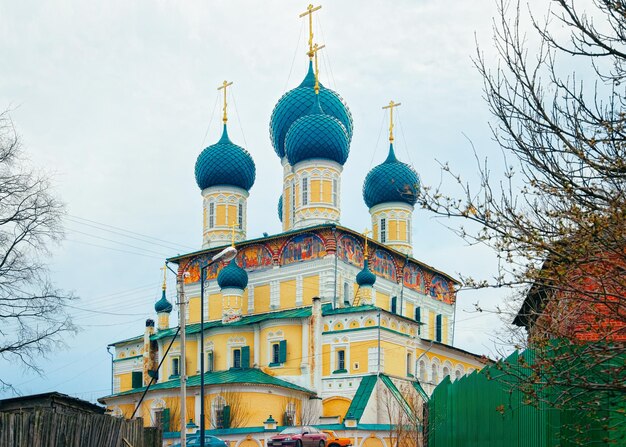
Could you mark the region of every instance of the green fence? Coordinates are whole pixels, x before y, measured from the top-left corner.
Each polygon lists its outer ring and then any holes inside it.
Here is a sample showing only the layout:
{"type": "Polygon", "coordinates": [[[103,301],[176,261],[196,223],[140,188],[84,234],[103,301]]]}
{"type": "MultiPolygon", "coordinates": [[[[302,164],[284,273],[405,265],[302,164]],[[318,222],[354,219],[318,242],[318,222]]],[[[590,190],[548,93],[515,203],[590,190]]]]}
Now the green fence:
{"type": "MultiPolygon", "coordinates": [[[[528,350],[521,354],[514,353],[506,359],[453,382],[447,377],[438,385],[425,407],[426,441],[428,447],[565,447],[577,445],[596,446],[626,446],[626,397],[612,392],[573,392],[574,385],[566,389],[548,382],[537,371],[534,352],[528,350]],[[543,384],[534,387],[534,382],[543,384]],[[593,404],[588,406],[582,402],[593,404]]],[[[597,377],[601,371],[577,371],[579,380],[585,381],[584,375],[597,377]]],[[[578,368],[573,363],[570,368],[578,368]]]]}

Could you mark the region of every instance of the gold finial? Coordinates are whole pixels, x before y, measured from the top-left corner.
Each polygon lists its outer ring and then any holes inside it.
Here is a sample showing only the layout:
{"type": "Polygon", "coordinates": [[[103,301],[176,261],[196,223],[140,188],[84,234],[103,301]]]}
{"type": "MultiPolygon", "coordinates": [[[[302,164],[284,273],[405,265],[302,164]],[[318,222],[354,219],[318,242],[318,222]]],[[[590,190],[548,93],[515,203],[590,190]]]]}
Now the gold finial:
{"type": "Polygon", "coordinates": [[[315,81],[314,90],[316,94],[319,94],[319,78],[318,61],[318,57],[317,52],[325,47],[325,45],[321,45],[315,44],[312,49],[312,53],[315,57],[314,62],[314,71],[315,81]]]}
{"type": "Polygon", "coordinates": [[[167,265],[165,264],[164,266],[159,269],[163,270],[163,279],[162,290],[166,290],[166,281],[167,265]]]}
{"type": "Polygon", "coordinates": [[[371,234],[372,232],[366,228],[362,234],[363,234],[364,238],[364,259],[367,260],[368,258],[368,234],[371,234]]]}
{"type": "Polygon", "coordinates": [[[309,47],[309,52],[307,53],[310,59],[312,59],[314,55],[313,48],[313,24],[312,20],[313,12],[320,10],[323,7],[321,6],[314,7],[312,4],[309,4],[306,12],[300,14],[299,16],[300,18],[304,17],[308,15],[309,19],[309,42],[308,40],[309,47]]]}
{"type": "Polygon", "coordinates": [[[235,228],[239,227],[238,226],[233,219],[233,223],[230,225],[229,226],[231,229],[231,246],[234,247],[235,245],[235,228]]]}
{"type": "Polygon", "coordinates": [[[234,82],[228,82],[224,80],[221,86],[216,89],[219,90],[223,90],[223,122],[226,123],[227,121],[227,87],[231,86],[234,82]]]}
{"type": "Polygon", "coordinates": [[[395,103],[392,99],[387,106],[382,107],[382,109],[389,109],[390,111],[390,117],[389,136],[389,140],[391,143],[394,141],[393,132],[393,109],[401,105],[401,103],[395,103]]]}

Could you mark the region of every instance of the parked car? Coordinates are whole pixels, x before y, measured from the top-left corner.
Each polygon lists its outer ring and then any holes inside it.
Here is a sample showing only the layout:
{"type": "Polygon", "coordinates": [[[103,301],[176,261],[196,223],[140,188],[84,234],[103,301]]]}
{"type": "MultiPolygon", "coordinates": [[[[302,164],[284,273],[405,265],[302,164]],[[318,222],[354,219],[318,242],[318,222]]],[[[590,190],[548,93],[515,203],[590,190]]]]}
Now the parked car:
{"type": "Polygon", "coordinates": [[[301,427],[289,427],[285,429],[278,434],[271,437],[267,444],[270,447],[326,447],[327,435],[313,427],[307,426],[301,427]]]}
{"type": "MultiPolygon", "coordinates": [[[[204,442],[205,447],[227,447],[227,443],[223,440],[214,436],[209,435],[205,435],[204,442]]],[[[187,444],[186,442],[187,447],[196,447],[200,446],[200,435],[188,435],[187,438],[187,444]]],[[[171,446],[172,447],[181,447],[180,442],[171,446]]]]}
{"type": "Polygon", "coordinates": [[[347,447],[352,445],[352,440],[349,438],[344,438],[338,437],[334,431],[330,430],[323,430],[321,431],[327,435],[327,440],[326,442],[328,447],[347,447]]]}

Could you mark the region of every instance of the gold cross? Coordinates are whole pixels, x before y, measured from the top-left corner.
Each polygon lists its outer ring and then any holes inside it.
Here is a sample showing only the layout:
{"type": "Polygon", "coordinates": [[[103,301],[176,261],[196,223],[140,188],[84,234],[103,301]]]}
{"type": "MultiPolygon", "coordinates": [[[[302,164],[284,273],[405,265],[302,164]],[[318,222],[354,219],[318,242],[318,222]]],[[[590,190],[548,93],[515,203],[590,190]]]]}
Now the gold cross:
{"type": "Polygon", "coordinates": [[[164,266],[159,269],[162,270],[163,270],[163,282],[162,289],[165,290],[166,290],[166,279],[167,267],[165,264],[164,266]]]}
{"type": "Polygon", "coordinates": [[[373,233],[366,228],[362,234],[363,234],[365,242],[364,254],[364,258],[367,259],[368,259],[368,234],[369,234],[373,233]]]}
{"type": "Polygon", "coordinates": [[[234,248],[235,244],[235,228],[239,227],[238,226],[233,219],[233,223],[230,225],[229,226],[231,229],[231,244],[234,248]]]}
{"type": "Polygon", "coordinates": [[[313,12],[320,10],[323,7],[321,6],[314,7],[312,4],[309,4],[306,12],[299,14],[299,19],[308,15],[309,17],[309,42],[308,40],[309,48],[309,52],[307,53],[310,59],[312,59],[314,55],[313,48],[313,25],[312,20],[313,12]]]}
{"type": "Polygon", "coordinates": [[[227,87],[231,86],[234,82],[228,82],[224,80],[221,86],[216,89],[219,90],[223,90],[223,122],[226,123],[227,121],[227,87]]]}
{"type": "Polygon", "coordinates": [[[392,99],[387,106],[383,106],[382,109],[389,109],[390,111],[390,116],[389,137],[389,141],[392,142],[394,141],[393,132],[393,111],[394,107],[397,107],[401,105],[401,103],[395,103],[392,99]]]}
{"type": "Polygon", "coordinates": [[[316,94],[319,94],[319,78],[318,61],[318,57],[317,52],[322,49],[325,48],[325,45],[321,45],[315,44],[313,47],[312,53],[313,53],[315,57],[314,62],[315,60],[314,66],[315,70],[314,72],[315,78],[315,82],[314,89],[316,94]]]}

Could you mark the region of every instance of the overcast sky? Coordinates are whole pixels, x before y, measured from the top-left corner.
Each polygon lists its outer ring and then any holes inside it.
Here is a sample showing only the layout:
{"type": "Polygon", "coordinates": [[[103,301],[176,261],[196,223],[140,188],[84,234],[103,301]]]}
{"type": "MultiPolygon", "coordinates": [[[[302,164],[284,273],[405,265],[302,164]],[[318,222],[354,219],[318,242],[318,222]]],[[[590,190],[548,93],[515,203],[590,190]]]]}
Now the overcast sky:
{"type": "MultiPolygon", "coordinates": [[[[36,376],[0,360],[0,374],[25,394],[55,390],[92,400],[110,391],[110,360],[106,344],[141,332],[159,294],[163,258],[201,248],[201,197],[192,172],[200,149],[219,140],[221,121],[216,87],[225,79],[233,82],[229,127],[230,138],[253,154],[258,174],[248,202],[248,238],[281,231],[276,211],[282,176],[280,163],[271,146],[268,129],[272,108],[283,93],[300,83],[307,69],[306,27],[298,15],[309,3],[292,1],[120,1],[93,2],[69,1],[0,2],[0,109],[9,109],[32,165],[47,171],[54,178],[55,192],[67,203],[66,239],[50,260],[51,274],[57,285],[79,295],[74,319],[83,328],[76,337],[67,339],[67,348],[40,361],[46,375],[36,376]]],[[[315,41],[325,45],[320,64],[322,82],[342,94],[354,117],[354,136],[342,179],[342,224],[359,231],[372,225],[360,192],[366,172],[387,156],[386,117],[381,108],[392,99],[401,103],[396,138],[397,156],[415,167],[424,184],[438,184],[441,178],[439,163],[447,161],[471,180],[477,177],[470,140],[480,155],[499,167],[502,153],[492,140],[488,125],[490,116],[482,96],[482,82],[472,63],[476,38],[492,61],[491,21],[496,9],[493,0],[472,1],[398,0],[325,2],[317,17],[315,41]]],[[[445,226],[458,226],[417,209],[414,216],[414,257],[452,275],[488,276],[495,273],[494,258],[486,248],[468,246],[445,226]]],[[[490,307],[502,301],[509,291],[459,293],[455,345],[479,354],[495,355],[494,332],[503,326],[495,315],[471,313],[475,301],[490,307]]],[[[173,276],[167,294],[173,299],[173,276]]]]}

